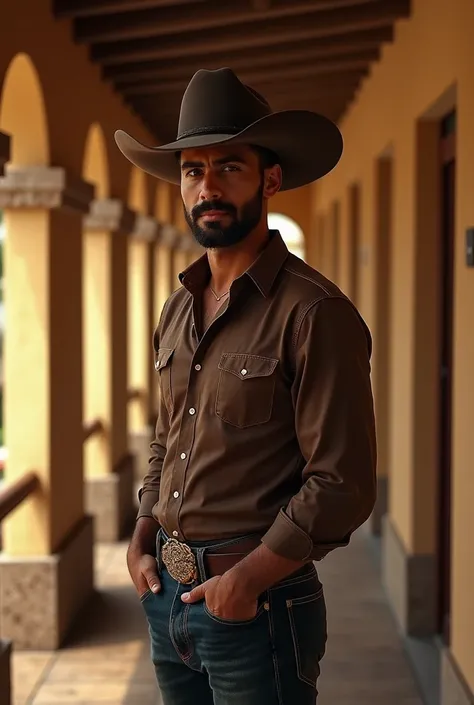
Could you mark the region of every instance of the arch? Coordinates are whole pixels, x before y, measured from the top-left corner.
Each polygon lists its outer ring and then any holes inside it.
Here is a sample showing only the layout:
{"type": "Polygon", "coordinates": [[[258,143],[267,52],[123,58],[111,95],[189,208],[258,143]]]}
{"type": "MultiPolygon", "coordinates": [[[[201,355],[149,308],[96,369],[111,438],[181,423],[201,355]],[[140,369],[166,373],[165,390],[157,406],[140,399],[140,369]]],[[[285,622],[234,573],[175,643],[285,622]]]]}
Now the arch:
{"type": "Polygon", "coordinates": [[[143,215],[148,215],[148,202],[146,177],[145,172],[133,165],[130,176],[128,199],[128,206],[133,210],[143,215]]]}
{"type": "Polygon", "coordinates": [[[93,123],[90,127],[86,139],[82,169],[83,176],[84,180],[95,186],[95,197],[98,199],[105,199],[109,197],[110,193],[110,187],[109,164],[105,137],[101,126],[97,123],[93,123]]]}
{"type": "Polygon", "coordinates": [[[50,156],[48,118],[41,84],[37,70],[29,55],[20,52],[12,60],[6,72],[0,102],[0,129],[12,136],[11,157],[11,164],[23,166],[43,166],[49,164],[50,156]]]}
{"type": "Polygon", "coordinates": [[[268,224],[269,228],[279,230],[281,235],[289,250],[291,252],[302,259],[305,259],[306,254],[305,249],[305,241],[304,234],[300,226],[291,218],[281,213],[272,212],[268,214],[268,224]]]}

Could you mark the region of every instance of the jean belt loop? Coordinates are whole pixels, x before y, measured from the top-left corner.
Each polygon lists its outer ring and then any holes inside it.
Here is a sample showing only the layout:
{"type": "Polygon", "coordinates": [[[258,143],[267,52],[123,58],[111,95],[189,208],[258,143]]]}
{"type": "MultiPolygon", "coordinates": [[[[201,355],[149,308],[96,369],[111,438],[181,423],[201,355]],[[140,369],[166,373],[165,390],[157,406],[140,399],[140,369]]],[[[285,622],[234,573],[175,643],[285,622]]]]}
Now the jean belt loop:
{"type": "Polygon", "coordinates": [[[207,547],[201,547],[196,550],[196,556],[198,572],[198,577],[201,582],[205,582],[207,578],[206,573],[204,562],[204,555],[207,547]]]}

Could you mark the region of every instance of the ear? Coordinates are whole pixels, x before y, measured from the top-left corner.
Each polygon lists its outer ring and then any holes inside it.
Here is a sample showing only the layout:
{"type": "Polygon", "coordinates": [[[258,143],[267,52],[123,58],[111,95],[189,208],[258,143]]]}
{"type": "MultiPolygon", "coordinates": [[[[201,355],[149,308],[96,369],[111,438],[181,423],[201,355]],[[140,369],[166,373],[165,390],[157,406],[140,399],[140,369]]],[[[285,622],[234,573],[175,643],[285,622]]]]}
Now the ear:
{"type": "Polygon", "coordinates": [[[275,195],[279,191],[281,187],[282,181],[282,171],[280,165],[277,164],[265,170],[264,175],[264,197],[268,199],[275,195]]]}

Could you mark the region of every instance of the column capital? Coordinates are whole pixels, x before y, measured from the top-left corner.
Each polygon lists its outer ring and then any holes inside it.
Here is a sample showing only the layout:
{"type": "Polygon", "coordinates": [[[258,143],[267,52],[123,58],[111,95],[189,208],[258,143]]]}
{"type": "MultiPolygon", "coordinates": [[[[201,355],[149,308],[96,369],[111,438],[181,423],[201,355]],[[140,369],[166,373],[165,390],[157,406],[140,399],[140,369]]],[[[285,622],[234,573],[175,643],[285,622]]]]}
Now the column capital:
{"type": "Polygon", "coordinates": [[[135,220],[134,228],[131,234],[132,238],[138,240],[143,240],[153,242],[156,240],[159,230],[159,224],[155,217],[138,214],[135,220]]]}
{"type": "Polygon", "coordinates": [[[131,233],[134,228],[136,218],[136,214],[130,209],[119,199],[97,199],[92,201],[89,211],[84,219],[84,228],[89,231],[107,230],[127,234],[131,233]]]}
{"type": "Polygon", "coordinates": [[[159,242],[164,245],[168,247],[174,248],[179,246],[180,233],[177,227],[171,224],[162,224],[160,230],[160,237],[159,242]]]}
{"type": "Polygon", "coordinates": [[[0,208],[21,209],[57,209],[66,208],[86,213],[94,194],[94,187],[61,167],[35,166],[20,166],[8,165],[5,170],[5,175],[0,178],[0,208]]]}
{"type": "Polygon", "coordinates": [[[5,164],[9,161],[10,157],[10,136],[0,131],[0,177],[4,172],[4,168],[5,164]]]}

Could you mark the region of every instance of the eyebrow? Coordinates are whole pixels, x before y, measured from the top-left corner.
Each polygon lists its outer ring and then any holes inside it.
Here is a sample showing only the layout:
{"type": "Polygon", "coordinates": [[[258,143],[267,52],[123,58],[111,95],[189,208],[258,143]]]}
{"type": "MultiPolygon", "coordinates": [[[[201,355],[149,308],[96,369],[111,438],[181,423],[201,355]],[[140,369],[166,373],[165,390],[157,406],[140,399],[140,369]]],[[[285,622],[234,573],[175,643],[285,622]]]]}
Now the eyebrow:
{"type": "MultiPolygon", "coordinates": [[[[227,155],[215,160],[215,164],[219,165],[223,165],[229,163],[236,163],[245,164],[247,163],[240,155],[227,155]]],[[[204,163],[200,161],[186,161],[182,163],[181,168],[183,170],[195,168],[202,168],[204,165],[204,163]]]]}

